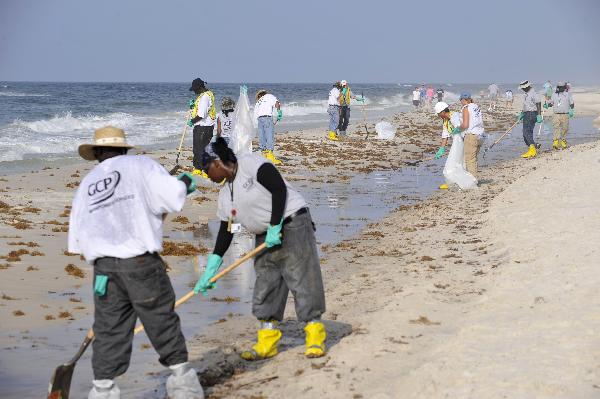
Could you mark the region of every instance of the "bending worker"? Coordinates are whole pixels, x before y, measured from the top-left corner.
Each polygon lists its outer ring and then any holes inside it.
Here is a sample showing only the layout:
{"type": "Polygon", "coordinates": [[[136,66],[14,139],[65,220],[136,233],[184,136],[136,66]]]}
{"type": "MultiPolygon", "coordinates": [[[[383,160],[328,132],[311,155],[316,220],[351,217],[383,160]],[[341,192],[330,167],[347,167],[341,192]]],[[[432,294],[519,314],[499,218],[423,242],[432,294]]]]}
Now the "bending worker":
{"type": "Polygon", "coordinates": [[[277,122],[281,121],[283,113],[282,112],[280,103],[276,97],[265,90],[259,90],[256,94],[256,103],[254,109],[254,117],[257,122],[259,138],[259,148],[262,152],[263,156],[272,162],[276,165],[281,165],[282,163],[279,159],[275,158],[274,152],[275,125],[273,119],[273,113],[274,109],[277,109],[277,122]]]}
{"type": "Polygon", "coordinates": [[[464,138],[464,151],[465,165],[466,169],[473,177],[478,178],[478,156],[481,144],[481,139],[484,133],[483,119],[481,110],[478,104],[473,102],[471,94],[467,92],[461,94],[460,99],[462,106],[462,121],[460,128],[464,138]]]}
{"type": "Polygon", "coordinates": [[[553,140],[553,149],[557,150],[561,148],[566,150],[567,146],[566,134],[567,135],[569,127],[569,118],[574,117],[574,102],[570,93],[566,89],[567,85],[563,82],[557,82],[556,93],[553,93],[548,103],[544,105],[545,108],[552,107],[554,112],[553,123],[554,127],[553,140]]]}
{"type": "Polygon", "coordinates": [[[341,82],[335,82],[332,88],[329,93],[328,104],[329,126],[328,138],[333,141],[338,141],[339,139],[337,133],[340,117],[340,106],[341,86],[341,82]]]}
{"type": "MultiPolygon", "coordinates": [[[[442,135],[442,139],[440,147],[435,155],[435,159],[439,159],[443,157],[446,151],[446,147],[450,137],[460,133],[461,118],[461,114],[456,112],[450,111],[447,103],[440,101],[435,104],[434,108],[435,112],[443,121],[442,135]]],[[[448,189],[448,184],[444,183],[438,188],[443,189],[448,189]]]]}
{"type": "Polygon", "coordinates": [[[160,356],[159,362],[173,371],[166,381],[167,395],[172,398],[200,399],[204,397],[196,372],[188,363],[188,354],[178,315],[174,311],[175,295],[163,261],[159,255],[162,250],[162,225],[166,213],[180,211],[184,204],[186,195],[196,190],[192,175],[185,173],[178,178],[170,176],[164,168],[149,157],[125,155],[131,147],[127,144],[123,130],[112,127],[105,127],[94,131],[94,143],[80,145],[79,154],[86,160],[99,160],[98,164],[83,178],[74,198],[69,222],[68,251],[81,254],[94,269],[94,334],[92,364],[94,379],[88,399],[119,399],[120,391],[114,380],[129,368],[136,318],[140,319],[153,346],[160,356]]]}
{"type": "Polygon", "coordinates": [[[221,138],[208,146],[204,154],[203,167],[213,182],[227,181],[219,193],[217,214],[221,223],[213,253],[208,256],[206,270],[195,287],[196,292],[204,292],[213,286],[208,282],[216,273],[222,262],[222,257],[229,247],[237,224],[244,226],[250,232],[256,234],[256,246],[264,242],[268,248],[255,258],[254,266],[256,274],[252,305],[252,312],[260,322],[257,342],[251,349],[242,353],[241,357],[249,361],[269,358],[278,354],[277,345],[282,335],[277,325],[283,318],[289,290],[294,297],[297,318],[305,323],[306,343],[305,355],[310,358],[324,356],[326,332],[320,318],[325,311],[325,298],[313,224],[306,202],[282,177],[273,164],[256,154],[241,155],[238,159],[221,138]]]}
{"type": "Polygon", "coordinates": [[[194,79],[190,88],[196,95],[195,99],[190,100],[189,105],[191,112],[191,118],[188,122],[188,126],[193,127],[193,163],[194,169],[193,174],[202,176],[204,178],[208,178],[205,173],[201,171],[201,163],[202,153],[205,147],[212,139],[216,116],[215,98],[213,92],[205,87],[205,82],[199,78],[194,79]]]}
{"type": "Polygon", "coordinates": [[[534,158],[537,154],[537,150],[540,146],[534,142],[534,129],[536,123],[542,123],[541,108],[541,101],[538,95],[527,80],[525,80],[519,84],[519,88],[525,92],[525,96],[523,104],[523,110],[518,116],[518,120],[523,122],[523,136],[525,143],[528,147],[528,151],[522,154],[521,157],[526,158],[534,158]]]}
{"type": "Polygon", "coordinates": [[[360,102],[364,102],[364,98],[354,96],[346,80],[343,80],[339,83],[341,84],[340,107],[340,116],[338,128],[340,135],[345,136],[347,128],[349,123],[350,115],[350,109],[351,99],[355,99],[360,102]]]}

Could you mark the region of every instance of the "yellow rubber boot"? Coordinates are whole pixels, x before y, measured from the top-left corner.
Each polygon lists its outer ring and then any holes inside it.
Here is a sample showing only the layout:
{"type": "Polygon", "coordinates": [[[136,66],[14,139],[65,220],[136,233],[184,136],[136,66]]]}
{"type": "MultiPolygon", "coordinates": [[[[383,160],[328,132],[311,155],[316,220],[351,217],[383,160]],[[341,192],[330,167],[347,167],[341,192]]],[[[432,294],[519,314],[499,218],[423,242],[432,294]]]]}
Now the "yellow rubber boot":
{"type": "Polygon", "coordinates": [[[553,149],[557,150],[560,149],[559,142],[559,140],[553,140],[553,144],[552,145],[553,149]]]}
{"type": "Polygon", "coordinates": [[[537,151],[535,147],[536,146],[532,144],[531,146],[530,144],[528,151],[520,156],[523,158],[527,158],[526,159],[535,157],[537,155],[537,151]]]}
{"type": "Polygon", "coordinates": [[[250,350],[242,352],[240,356],[245,360],[249,361],[253,361],[265,359],[273,357],[278,354],[277,345],[282,335],[281,331],[275,328],[269,328],[267,329],[262,329],[258,330],[258,335],[257,342],[250,350]]]}
{"type": "Polygon", "coordinates": [[[336,133],[335,132],[330,130],[328,136],[329,139],[333,141],[339,141],[339,139],[336,133]]]}
{"type": "Polygon", "coordinates": [[[267,158],[268,159],[275,165],[282,165],[282,161],[276,158],[274,155],[273,151],[269,150],[268,153],[269,151],[267,158]]]}
{"type": "Polygon", "coordinates": [[[268,150],[263,150],[262,152],[262,156],[268,159],[269,159],[269,155],[270,151],[268,150]]]}
{"type": "Polygon", "coordinates": [[[560,144],[562,148],[562,149],[566,149],[568,147],[567,142],[565,139],[562,139],[560,142],[560,144]]]}
{"type": "Polygon", "coordinates": [[[447,190],[449,188],[448,184],[444,183],[443,185],[442,183],[439,187],[440,190],[447,190]]]}
{"type": "Polygon", "coordinates": [[[304,330],[306,334],[306,347],[305,356],[309,358],[316,358],[324,356],[326,348],[325,347],[326,333],[324,324],[321,322],[310,322],[305,326],[304,330]]]}

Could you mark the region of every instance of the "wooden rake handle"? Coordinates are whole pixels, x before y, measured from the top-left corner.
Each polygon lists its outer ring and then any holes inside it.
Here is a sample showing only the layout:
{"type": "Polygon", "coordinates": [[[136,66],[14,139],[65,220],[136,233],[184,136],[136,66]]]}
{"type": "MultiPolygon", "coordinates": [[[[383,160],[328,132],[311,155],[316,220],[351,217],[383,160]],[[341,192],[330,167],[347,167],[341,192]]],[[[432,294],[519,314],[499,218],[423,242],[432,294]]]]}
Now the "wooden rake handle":
{"type": "Polygon", "coordinates": [[[488,150],[490,149],[498,143],[520,122],[520,120],[517,120],[508,130],[487,149],[488,150]]]}

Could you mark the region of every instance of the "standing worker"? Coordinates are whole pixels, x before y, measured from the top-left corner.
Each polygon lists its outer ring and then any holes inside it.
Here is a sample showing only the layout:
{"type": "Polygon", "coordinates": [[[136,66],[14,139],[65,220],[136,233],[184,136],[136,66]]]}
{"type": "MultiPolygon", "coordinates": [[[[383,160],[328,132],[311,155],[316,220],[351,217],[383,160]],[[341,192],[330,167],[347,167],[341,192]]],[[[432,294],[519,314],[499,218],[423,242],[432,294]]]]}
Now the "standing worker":
{"type": "Polygon", "coordinates": [[[412,102],[415,109],[416,111],[420,106],[420,92],[418,88],[419,87],[415,87],[412,93],[413,97],[412,98],[412,102]]]}
{"type": "Polygon", "coordinates": [[[462,106],[462,121],[460,128],[464,136],[464,151],[465,165],[466,169],[473,177],[478,178],[478,156],[481,144],[481,140],[484,133],[484,129],[482,113],[479,105],[474,103],[470,93],[466,92],[461,94],[460,99],[462,106]]]}
{"type": "Polygon", "coordinates": [[[136,319],[140,319],[153,346],[160,356],[159,362],[173,371],[165,383],[168,396],[174,398],[203,399],[203,392],[195,371],[188,365],[188,354],[178,315],[174,311],[175,295],[163,261],[159,255],[162,250],[163,221],[167,213],[181,211],[186,195],[196,190],[192,175],[184,173],[177,178],[170,176],[164,168],[149,157],[126,155],[129,148],[123,130],[108,126],[94,132],[94,143],[79,146],[79,154],[86,160],[99,160],[98,164],[84,177],[74,197],[69,223],[68,252],[82,254],[94,270],[94,334],[92,364],[94,379],[88,399],[119,399],[120,391],[113,379],[125,373],[129,366],[136,319]]]}
{"type": "Polygon", "coordinates": [[[333,141],[338,141],[339,139],[337,133],[340,117],[340,108],[341,86],[341,82],[335,82],[332,88],[329,93],[328,104],[329,126],[328,138],[333,141]]]}
{"type": "Polygon", "coordinates": [[[536,123],[542,123],[541,108],[541,102],[539,96],[532,87],[528,80],[520,82],[519,86],[525,93],[522,112],[518,116],[518,120],[523,122],[523,136],[525,143],[528,147],[528,151],[522,154],[521,157],[526,158],[532,158],[536,156],[539,145],[534,142],[534,129],[536,123]]]}
{"type": "Polygon", "coordinates": [[[280,103],[276,97],[265,90],[258,90],[256,94],[256,103],[254,109],[254,117],[257,123],[259,134],[259,148],[262,152],[263,156],[272,162],[276,165],[282,165],[281,161],[275,157],[273,152],[274,148],[274,139],[275,131],[273,119],[273,113],[274,109],[277,109],[277,121],[281,121],[283,113],[282,112],[280,103]]]}
{"type": "MultiPolygon", "coordinates": [[[[435,159],[439,159],[445,154],[447,145],[450,137],[456,134],[460,134],[461,118],[461,114],[456,112],[450,111],[447,103],[440,101],[435,104],[434,109],[435,113],[443,120],[442,131],[442,139],[440,147],[435,155],[435,159]]],[[[448,184],[446,182],[438,187],[441,189],[448,189],[448,184]]]]}
{"type": "Polygon", "coordinates": [[[444,89],[440,87],[436,91],[437,96],[437,100],[438,102],[442,102],[443,101],[444,93],[444,89]]]}
{"type": "Polygon", "coordinates": [[[342,80],[340,83],[341,85],[340,108],[340,118],[338,128],[340,136],[345,136],[347,128],[349,123],[350,115],[350,109],[351,99],[354,99],[360,102],[364,102],[364,98],[354,96],[346,80],[342,80]]]}
{"type": "Polygon", "coordinates": [[[490,104],[488,110],[495,110],[496,108],[499,91],[499,88],[497,84],[493,83],[491,84],[490,84],[488,88],[489,92],[490,104]]]}
{"type": "Polygon", "coordinates": [[[277,325],[283,318],[289,290],[293,293],[297,318],[305,323],[306,343],[305,355],[310,358],[325,356],[326,330],[320,318],[325,311],[325,298],[313,222],[304,198],[290,186],[272,164],[256,154],[249,154],[236,157],[221,138],[207,147],[203,161],[203,167],[214,182],[228,181],[219,193],[217,214],[221,223],[213,253],[208,257],[206,270],[195,287],[195,292],[204,292],[213,286],[208,282],[216,273],[222,262],[222,257],[230,245],[233,236],[232,227],[241,225],[256,236],[256,245],[266,244],[268,248],[255,258],[254,266],[256,275],[252,304],[252,312],[261,323],[256,344],[249,350],[242,353],[241,357],[249,361],[270,358],[277,354],[277,345],[282,335],[277,325]]]}
{"type": "Polygon", "coordinates": [[[229,146],[231,139],[231,135],[234,128],[234,124],[233,117],[235,106],[235,102],[232,98],[228,97],[224,97],[221,102],[221,111],[217,117],[217,133],[215,137],[222,137],[227,143],[229,146]]]}
{"type": "Polygon", "coordinates": [[[191,111],[191,118],[188,122],[188,126],[193,127],[193,164],[194,168],[193,173],[207,179],[207,175],[201,170],[201,165],[202,153],[207,144],[212,140],[213,133],[216,117],[215,98],[213,92],[205,87],[205,83],[201,78],[197,78],[192,81],[190,89],[188,89],[196,94],[196,98],[191,100],[189,104],[191,111]]]}
{"type": "Polygon", "coordinates": [[[574,102],[570,93],[566,91],[566,83],[562,82],[557,82],[556,92],[551,97],[547,104],[544,105],[545,108],[552,107],[554,112],[553,123],[554,127],[553,140],[553,149],[557,150],[561,148],[566,150],[567,146],[566,136],[569,128],[569,118],[574,117],[574,102]]]}

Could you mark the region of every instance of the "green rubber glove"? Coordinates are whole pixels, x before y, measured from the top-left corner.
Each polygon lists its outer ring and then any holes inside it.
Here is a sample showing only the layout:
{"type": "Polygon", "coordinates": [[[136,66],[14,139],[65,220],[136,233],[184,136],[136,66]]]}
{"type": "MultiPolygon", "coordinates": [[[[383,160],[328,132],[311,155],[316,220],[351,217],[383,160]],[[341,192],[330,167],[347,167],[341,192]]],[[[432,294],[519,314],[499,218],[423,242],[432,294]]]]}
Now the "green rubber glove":
{"type": "Polygon", "coordinates": [[[189,127],[193,127],[194,124],[191,119],[189,120],[188,120],[187,124],[189,127]]]}
{"type": "Polygon", "coordinates": [[[440,147],[436,153],[434,158],[436,159],[440,159],[445,153],[445,147],[441,146],[440,147]]]}
{"type": "Polygon", "coordinates": [[[543,122],[543,118],[542,115],[538,114],[536,118],[536,123],[541,123],[543,122]]]}
{"type": "Polygon", "coordinates": [[[281,121],[282,119],[283,114],[281,109],[278,109],[277,112],[277,121],[281,121]]]}
{"type": "Polygon", "coordinates": [[[574,109],[569,109],[569,113],[568,111],[569,118],[573,118],[574,116],[574,109]]]}
{"type": "Polygon", "coordinates": [[[451,134],[453,135],[460,134],[461,132],[460,128],[458,127],[456,127],[452,130],[451,134]]]}
{"type": "Polygon", "coordinates": [[[248,89],[246,85],[242,85],[241,87],[240,85],[240,90],[241,94],[244,93],[242,94],[247,94],[247,91],[248,89]]]}
{"type": "Polygon", "coordinates": [[[519,115],[518,113],[517,119],[518,121],[522,121],[524,118],[524,113],[522,110],[522,113],[521,111],[519,115]]]}
{"type": "Polygon", "coordinates": [[[363,103],[365,102],[365,98],[363,97],[357,97],[356,100],[357,102],[361,102],[363,103]]]}
{"type": "Polygon", "coordinates": [[[192,175],[188,172],[182,172],[177,178],[185,183],[186,183],[187,190],[187,194],[191,194],[195,191],[197,186],[195,180],[192,175]],[[188,179],[192,182],[188,184],[186,181],[188,179]],[[183,180],[185,176],[187,179],[183,180]]]}
{"type": "Polygon", "coordinates": [[[190,99],[188,105],[189,105],[189,109],[193,109],[195,104],[195,99],[190,99]]]}
{"type": "Polygon", "coordinates": [[[207,259],[207,262],[205,270],[201,277],[198,281],[194,288],[194,293],[197,294],[201,292],[205,297],[207,294],[206,290],[215,288],[215,283],[211,283],[210,281],[216,274],[218,270],[222,263],[222,259],[221,256],[214,254],[210,254],[207,259]]]}
{"type": "Polygon", "coordinates": [[[544,109],[548,109],[549,107],[548,103],[544,103],[543,107],[544,109]]]}
{"type": "Polygon", "coordinates": [[[281,229],[282,231],[283,220],[277,225],[269,225],[266,236],[265,241],[266,246],[270,248],[277,245],[281,245],[281,229]]]}

